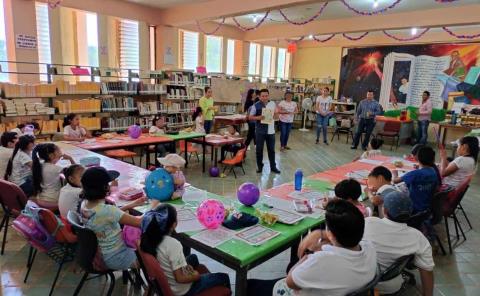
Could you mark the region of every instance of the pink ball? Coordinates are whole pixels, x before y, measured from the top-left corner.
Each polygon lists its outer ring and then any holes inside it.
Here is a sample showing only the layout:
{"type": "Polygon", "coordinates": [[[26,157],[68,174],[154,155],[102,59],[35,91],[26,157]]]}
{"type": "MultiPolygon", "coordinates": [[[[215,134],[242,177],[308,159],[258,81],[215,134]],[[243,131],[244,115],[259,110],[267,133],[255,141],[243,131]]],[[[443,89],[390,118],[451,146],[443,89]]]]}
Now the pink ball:
{"type": "Polygon", "coordinates": [[[136,139],[140,137],[142,133],[142,130],[140,126],[136,125],[133,125],[129,127],[127,131],[129,136],[133,139],[136,139]]]}
{"type": "Polygon", "coordinates": [[[224,219],[225,211],[224,205],[219,201],[214,199],[208,199],[203,201],[197,209],[197,217],[200,223],[208,229],[215,229],[219,227],[223,223],[224,219]]]}

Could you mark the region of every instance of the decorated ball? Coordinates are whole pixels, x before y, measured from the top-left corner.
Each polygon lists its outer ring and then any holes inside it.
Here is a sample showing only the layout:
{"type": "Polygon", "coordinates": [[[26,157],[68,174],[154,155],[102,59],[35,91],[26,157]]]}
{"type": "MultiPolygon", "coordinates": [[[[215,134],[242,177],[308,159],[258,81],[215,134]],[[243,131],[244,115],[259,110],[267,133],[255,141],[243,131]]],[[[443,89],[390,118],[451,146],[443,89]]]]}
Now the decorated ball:
{"type": "Polygon", "coordinates": [[[254,184],[249,182],[245,182],[247,183],[244,183],[238,188],[237,193],[237,197],[239,201],[243,204],[247,206],[251,206],[258,202],[260,195],[260,191],[258,187],[254,184]]]}
{"type": "Polygon", "coordinates": [[[224,220],[225,216],[225,210],[224,206],[220,201],[212,199],[207,199],[201,203],[197,209],[197,217],[200,223],[208,229],[216,229],[221,225],[224,220]]]}
{"type": "Polygon", "coordinates": [[[212,167],[209,169],[209,173],[211,177],[218,177],[220,174],[220,169],[217,167],[212,167]]]}
{"type": "Polygon", "coordinates": [[[145,193],[149,199],[155,199],[161,201],[166,201],[170,199],[174,191],[174,182],[172,177],[166,170],[162,168],[158,168],[150,173],[145,180],[145,193]]]}
{"type": "Polygon", "coordinates": [[[136,125],[131,125],[128,129],[127,131],[129,136],[133,139],[136,139],[140,137],[142,133],[142,130],[140,126],[136,125]]]}

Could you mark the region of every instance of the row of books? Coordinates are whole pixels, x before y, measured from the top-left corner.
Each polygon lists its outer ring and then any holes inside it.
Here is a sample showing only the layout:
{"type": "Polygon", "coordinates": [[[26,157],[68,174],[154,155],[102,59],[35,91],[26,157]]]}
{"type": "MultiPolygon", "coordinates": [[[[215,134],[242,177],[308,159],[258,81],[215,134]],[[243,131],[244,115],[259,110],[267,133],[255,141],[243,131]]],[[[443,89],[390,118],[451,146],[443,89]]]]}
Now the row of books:
{"type": "Polygon", "coordinates": [[[167,91],[166,86],[167,85],[157,84],[148,84],[140,82],[138,89],[139,94],[166,94],[167,91]]]}
{"type": "Polygon", "coordinates": [[[101,84],[98,82],[87,82],[83,81],[77,82],[74,84],[72,84],[67,81],[60,80],[55,82],[57,88],[58,94],[100,94],[100,90],[101,84]]]}
{"type": "Polygon", "coordinates": [[[143,94],[166,94],[166,86],[161,84],[151,84],[140,82],[133,81],[129,82],[123,81],[113,81],[109,82],[101,82],[101,90],[102,94],[138,94],[136,93],[143,94]]]}
{"type": "Polygon", "coordinates": [[[149,101],[147,102],[138,102],[137,105],[138,110],[140,115],[155,115],[159,113],[166,113],[168,109],[167,108],[167,104],[159,102],[160,101],[149,101]]]}
{"type": "Polygon", "coordinates": [[[238,109],[237,105],[219,105],[218,108],[219,113],[237,114],[238,113],[238,109]]]}
{"type": "Polygon", "coordinates": [[[108,98],[103,98],[101,102],[102,102],[102,110],[103,112],[124,111],[133,111],[138,109],[135,106],[135,100],[131,97],[112,97],[108,98]]]}
{"type": "Polygon", "coordinates": [[[128,129],[129,126],[139,123],[142,127],[146,127],[144,124],[143,126],[141,120],[143,119],[131,116],[126,116],[128,117],[111,118],[111,117],[106,118],[102,118],[101,126],[103,131],[117,131],[124,130],[128,129]]]}
{"type": "Polygon", "coordinates": [[[59,114],[77,113],[94,112],[101,112],[102,101],[99,99],[95,99],[90,99],[68,100],[58,100],[54,102],[54,107],[58,109],[59,114]]]}
{"type": "Polygon", "coordinates": [[[52,97],[56,96],[56,85],[52,84],[19,84],[5,83],[1,83],[1,87],[4,97],[9,98],[17,98],[28,97],[26,98],[35,97],[52,97]]]}
{"type": "Polygon", "coordinates": [[[188,114],[177,114],[173,115],[170,115],[166,117],[166,119],[167,127],[172,128],[193,125],[193,122],[192,115],[188,114]]]}
{"type": "Polygon", "coordinates": [[[55,109],[47,106],[43,103],[41,98],[31,98],[27,99],[19,99],[5,100],[1,100],[3,108],[5,112],[5,116],[24,116],[41,115],[54,114],[55,109]]]}

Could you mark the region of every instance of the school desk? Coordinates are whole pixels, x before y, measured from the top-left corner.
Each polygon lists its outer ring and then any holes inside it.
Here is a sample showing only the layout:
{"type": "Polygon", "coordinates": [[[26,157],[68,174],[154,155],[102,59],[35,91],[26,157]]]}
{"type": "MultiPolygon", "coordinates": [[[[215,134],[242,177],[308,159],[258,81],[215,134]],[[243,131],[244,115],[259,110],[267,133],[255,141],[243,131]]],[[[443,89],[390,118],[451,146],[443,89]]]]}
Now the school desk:
{"type": "MultiPolygon", "coordinates": [[[[179,132],[179,134],[175,135],[164,134],[166,135],[163,135],[173,141],[184,141],[184,153],[185,153],[184,157],[186,161],[186,163],[185,167],[189,166],[188,165],[188,153],[187,149],[189,140],[191,142],[192,139],[201,138],[204,142],[206,134],[205,133],[189,132],[179,132]]],[[[203,145],[202,171],[205,172],[205,146],[203,145]]]]}
{"type": "Polygon", "coordinates": [[[449,131],[456,132],[455,134],[464,135],[470,132],[474,129],[474,127],[462,125],[456,125],[448,123],[440,122],[442,123],[438,123],[439,127],[437,131],[438,135],[437,135],[439,140],[440,139],[444,147],[447,139],[447,135],[449,131]]]}
{"type": "MultiPolygon", "coordinates": [[[[244,142],[244,138],[240,137],[236,137],[228,136],[227,137],[219,135],[210,134],[208,135],[202,139],[193,139],[192,142],[201,144],[212,147],[212,151],[211,160],[214,161],[214,165],[217,166],[218,164],[218,148],[226,145],[230,145],[244,142]]],[[[204,156],[205,158],[205,153],[204,156]]]]}

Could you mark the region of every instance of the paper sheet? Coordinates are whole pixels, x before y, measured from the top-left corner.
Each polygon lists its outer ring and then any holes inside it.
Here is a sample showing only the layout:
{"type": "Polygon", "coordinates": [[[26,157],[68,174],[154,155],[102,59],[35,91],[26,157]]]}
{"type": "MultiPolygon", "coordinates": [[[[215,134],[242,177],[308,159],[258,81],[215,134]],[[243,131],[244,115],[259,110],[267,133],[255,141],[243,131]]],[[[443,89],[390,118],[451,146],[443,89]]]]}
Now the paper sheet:
{"type": "Polygon", "coordinates": [[[213,230],[207,229],[196,234],[191,237],[191,238],[196,240],[204,244],[213,248],[214,248],[229,240],[233,237],[233,233],[230,231],[226,230],[226,228],[221,227],[213,230]]]}
{"type": "Polygon", "coordinates": [[[308,191],[304,192],[298,191],[294,191],[290,193],[289,192],[288,197],[295,199],[305,199],[309,200],[319,198],[324,198],[326,195],[326,193],[313,191],[308,191]]]}
{"type": "Polygon", "coordinates": [[[382,165],[383,163],[383,161],[379,160],[371,159],[365,158],[367,159],[361,159],[357,161],[360,162],[374,165],[378,166],[376,165],[382,165]]]}
{"type": "Polygon", "coordinates": [[[273,124],[274,122],[274,110],[267,108],[263,108],[262,111],[262,116],[264,116],[264,119],[262,120],[261,121],[262,124],[273,124]]]}
{"type": "Polygon", "coordinates": [[[260,245],[273,238],[281,234],[278,232],[273,230],[257,224],[257,225],[245,229],[235,234],[236,237],[242,240],[251,245],[260,245]]]}
{"type": "Polygon", "coordinates": [[[204,230],[205,228],[198,220],[195,214],[191,209],[185,208],[177,208],[177,216],[178,224],[176,228],[176,232],[179,233],[189,232],[196,231],[204,230]]]}
{"type": "MultiPolygon", "coordinates": [[[[294,205],[292,200],[287,200],[279,198],[273,197],[269,197],[266,196],[262,197],[261,202],[266,206],[270,208],[273,208],[280,209],[292,212],[296,212],[295,211],[294,205]]],[[[319,208],[313,208],[313,213],[308,214],[302,213],[301,215],[305,217],[315,218],[319,218],[323,216],[324,212],[325,211],[319,208]]]]}
{"type": "Polygon", "coordinates": [[[284,224],[287,224],[292,225],[300,221],[305,217],[297,213],[280,209],[272,208],[274,209],[269,210],[270,213],[278,216],[278,222],[280,222],[284,224]]]}
{"type": "Polygon", "coordinates": [[[359,179],[367,179],[370,172],[368,171],[370,170],[355,170],[357,171],[350,172],[346,174],[346,177],[350,178],[359,179]]]}

